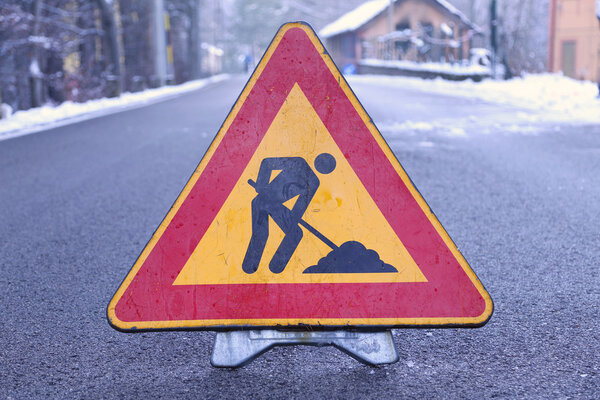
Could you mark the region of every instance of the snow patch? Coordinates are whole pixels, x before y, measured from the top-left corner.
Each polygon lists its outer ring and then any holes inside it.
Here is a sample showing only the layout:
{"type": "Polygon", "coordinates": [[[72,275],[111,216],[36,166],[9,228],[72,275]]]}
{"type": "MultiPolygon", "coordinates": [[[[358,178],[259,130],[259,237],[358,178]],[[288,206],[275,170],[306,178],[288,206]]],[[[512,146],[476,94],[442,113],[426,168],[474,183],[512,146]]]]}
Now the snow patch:
{"type": "Polygon", "coordinates": [[[49,38],[44,36],[38,36],[33,35],[29,36],[28,41],[33,44],[37,44],[42,46],[43,48],[48,49],[51,47],[51,42],[49,38]]]}
{"type": "Polygon", "coordinates": [[[441,31],[448,36],[453,36],[453,31],[451,27],[450,29],[450,26],[444,22],[440,25],[440,27],[441,31]]]}
{"type": "Polygon", "coordinates": [[[392,86],[449,96],[473,98],[494,104],[502,104],[523,110],[514,114],[528,122],[565,123],[600,123],[600,99],[597,98],[598,88],[596,84],[588,81],[578,81],[559,74],[530,74],[523,77],[506,81],[486,79],[477,83],[469,80],[463,81],[448,81],[440,78],[432,80],[425,80],[417,78],[392,76],[372,75],[358,75],[345,77],[351,83],[368,83],[387,87],[392,86]]]}
{"type": "Polygon", "coordinates": [[[451,127],[445,131],[444,132],[445,134],[449,136],[462,137],[466,137],[467,135],[466,131],[463,128],[459,127],[451,127]]]}
{"type": "Polygon", "coordinates": [[[37,59],[33,59],[30,64],[29,68],[29,72],[31,76],[36,78],[41,77],[42,77],[42,74],[37,59]]]}
{"type": "MultiPolygon", "coordinates": [[[[407,135],[411,136],[415,134],[429,133],[429,132],[443,135],[449,137],[464,137],[468,136],[466,131],[462,127],[450,126],[440,121],[429,122],[408,120],[403,122],[399,122],[378,124],[379,129],[385,134],[385,136],[391,139],[407,135]]],[[[428,147],[429,145],[426,140],[418,144],[423,147],[428,147]]]]}
{"type": "Polygon", "coordinates": [[[511,125],[504,126],[500,128],[504,132],[513,133],[517,133],[523,135],[537,135],[540,133],[540,129],[538,127],[525,125],[509,124],[511,125]]]}
{"type": "Polygon", "coordinates": [[[358,64],[369,66],[387,67],[419,72],[422,71],[455,75],[460,76],[485,75],[483,76],[490,75],[490,69],[484,66],[475,64],[467,65],[444,63],[434,63],[432,62],[420,63],[412,61],[400,60],[361,59],[358,64]]]}
{"type": "Polygon", "coordinates": [[[204,42],[202,43],[201,44],[201,48],[205,50],[209,53],[218,56],[223,56],[224,52],[224,50],[220,48],[205,42],[204,42]]]}
{"type": "Polygon", "coordinates": [[[389,124],[377,124],[380,130],[385,132],[393,137],[394,135],[417,132],[428,132],[432,131],[436,128],[434,124],[427,122],[420,122],[422,121],[415,122],[408,120],[403,122],[396,122],[389,124]]]}
{"type": "Polygon", "coordinates": [[[218,82],[227,79],[228,75],[223,74],[204,79],[187,82],[176,86],[166,86],[135,93],[123,93],[119,98],[106,98],[91,100],[84,103],[65,102],[57,106],[48,105],[23,111],[16,112],[6,119],[0,119],[0,140],[24,135],[88,119],[150,104],[176,96],[180,94],[199,89],[210,83],[218,82]]]}
{"type": "Polygon", "coordinates": [[[1,104],[0,105],[0,119],[4,119],[10,117],[12,114],[12,108],[9,104],[3,103],[1,104]]]}

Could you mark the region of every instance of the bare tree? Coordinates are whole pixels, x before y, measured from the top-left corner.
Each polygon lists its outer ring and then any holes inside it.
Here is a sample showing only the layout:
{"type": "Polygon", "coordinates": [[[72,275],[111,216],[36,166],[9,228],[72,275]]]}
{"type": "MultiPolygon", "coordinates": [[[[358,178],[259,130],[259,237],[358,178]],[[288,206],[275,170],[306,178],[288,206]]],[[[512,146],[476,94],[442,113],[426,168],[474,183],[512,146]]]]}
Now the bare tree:
{"type": "Polygon", "coordinates": [[[503,48],[506,65],[513,74],[520,75],[524,72],[540,72],[546,70],[547,54],[547,42],[548,0],[522,0],[518,1],[500,1],[500,42],[504,44],[503,48]]]}
{"type": "MultiPolygon", "coordinates": [[[[42,74],[40,68],[40,52],[38,46],[34,46],[31,58],[29,69],[32,91],[32,106],[35,107],[41,106],[43,101],[42,94],[42,74]]],[[[42,0],[34,0],[32,5],[33,27],[32,32],[34,37],[40,37],[40,24],[42,5],[42,0]]]]}
{"type": "MultiPolygon", "coordinates": [[[[497,0],[498,16],[498,24],[499,62],[505,64],[510,74],[519,75],[525,72],[539,72],[544,71],[547,60],[548,14],[548,0],[497,0]]],[[[490,0],[451,0],[451,2],[468,15],[473,22],[483,29],[484,36],[474,39],[474,47],[489,47],[490,43],[490,0]]]]}
{"type": "Polygon", "coordinates": [[[109,52],[109,63],[108,70],[111,75],[108,77],[111,82],[114,82],[114,91],[109,95],[114,96],[118,96],[121,94],[123,85],[122,82],[122,78],[121,57],[118,39],[118,31],[115,19],[115,14],[112,1],[102,0],[95,0],[100,10],[103,30],[105,32],[106,42],[109,52]]]}
{"type": "Polygon", "coordinates": [[[237,54],[252,53],[255,60],[261,55],[280,26],[285,22],[302,20],[311,24],[317,31],[340,16],[364,2],[363,0],[303,0],[236,0],[234,6],[233,31],[237,41],[237,54]]]}
{"type": "Polygon", "coordinates": [[[202,41],[201,38],[201,24],[203,1],[201,0],[191,0],[189,12],[191,21],[190,37],[189,44],[189,55],[190,77],[193,79],[197,79],[201,77],[201,55],[200,46],[202,41]]]}

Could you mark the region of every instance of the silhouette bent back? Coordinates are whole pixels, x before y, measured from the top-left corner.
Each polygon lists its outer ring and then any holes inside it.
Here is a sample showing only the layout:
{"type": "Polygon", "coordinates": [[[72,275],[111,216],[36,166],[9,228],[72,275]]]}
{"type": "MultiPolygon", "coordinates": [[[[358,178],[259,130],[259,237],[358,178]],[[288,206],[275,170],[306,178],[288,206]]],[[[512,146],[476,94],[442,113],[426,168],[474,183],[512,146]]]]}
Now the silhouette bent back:
{"type": "MultiPolygon", "coordinates": [[[[320,181],[307,162],[302,157],[276,157],[262,159],[256,182],[248,181],[256,189],[257,195],[252,201],[252,234],[242,266],[243,271],[249,274],[256,272],[260,263],[269,234],[268,220],[270,216],[283,232],[285,236],[275,253],[269,264],[269,269],[274,273],[279,273],[284,270],[303,236],[299,223],[309,204],[318,189],[320,181]],[[290,211],[283,203],[297,197],[294,206],[290,211]],[[272,171],[281,172],[271,180],[272,171]]],[[[324,152],[315,159],[315,168],[322,173],[330,173],[335,167],[335,158],[324,152]]]]}

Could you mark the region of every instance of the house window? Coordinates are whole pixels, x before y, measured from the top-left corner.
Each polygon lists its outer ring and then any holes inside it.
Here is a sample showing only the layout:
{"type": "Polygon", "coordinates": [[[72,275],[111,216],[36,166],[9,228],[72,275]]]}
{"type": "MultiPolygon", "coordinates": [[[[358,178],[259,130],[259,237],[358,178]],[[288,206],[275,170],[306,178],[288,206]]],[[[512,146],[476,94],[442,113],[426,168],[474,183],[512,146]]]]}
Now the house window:
{"type": "Polygon", "coordinates": [[[342,36],[341,47],[342,53],[344,57],[352,58],[356,57],[355,41],[355,37],[354,34],[346,34],[342,36]]]}
{"type": "Polygon", "coordinates": [[[565,75],[570,77],[575,78],[576,66],[575,67],[576,41],[562,41],[562,70],[565,75]]]}
{"type": "Polygon", "coordinates": [[[422,33],[424,36],[433,37],[434,37],[434,28],[432,24],[428,22],[421,22],[420,24],[422,33]]]}
{"type": "Polygon", "coordinates": [[[403,20],[403,21],[397,24],[396,25],[396,31],[403,31],[409,29],[410,29],[410,24],[408,20],[403,20]]]}
{"type": "Polygon", "coordinates": [[[373,44],[365,39],[361,39],[361,58],[365,59],[368,58],[375,58],[376,56],[373,52],[373,44]]]}
{"type": "Polygon", "coordinates": [[[402,32],[402,34],[397,35],[392,39],[394,47],[394,58],[398,58],[401,59],[403,55],[407,52],[410,46],[410,37],[411,33],[410,24],[408,20],[404,20],[395,25],[396,32],[402,32]]]}

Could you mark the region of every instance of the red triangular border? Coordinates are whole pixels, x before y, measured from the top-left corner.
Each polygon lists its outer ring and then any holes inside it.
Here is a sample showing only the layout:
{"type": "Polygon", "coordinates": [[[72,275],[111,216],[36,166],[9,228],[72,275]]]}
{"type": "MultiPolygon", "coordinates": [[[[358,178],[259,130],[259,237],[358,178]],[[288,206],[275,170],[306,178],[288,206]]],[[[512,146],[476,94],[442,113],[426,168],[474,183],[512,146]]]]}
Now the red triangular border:
{"type": "Polygon", "coordinates": [[[257,321],[257,325],[279,321],[304,319],[326,325],[328,320],[360,320],[367,325],[370,320],[391,319],[391,323],[376,324],[397,326],[404,325],[403,321],[419,320],[425,325],[471,319],[478,321],[474,325],[485,323],[491,314],[491,302],[475,276],[469,276],[413,196],[378,143],[333,74],[313,42],[317,38],[305,24],[287,28],[261,73],[197,181],[121,296],[117,295],[109,307],[109,320],[117,328],[152,327],[154,321],[192,321],[177,327],[229,326],[233,320],[257,321]],[[174,281],[232,190],[290,91],[295,83],[299,85],[359,178],[428,281],[420,283],[310,284],[249,284],[173,286],[174,281]]]}

